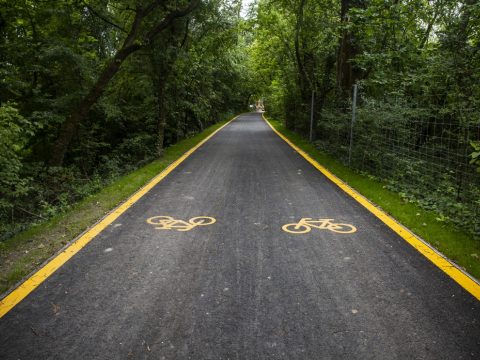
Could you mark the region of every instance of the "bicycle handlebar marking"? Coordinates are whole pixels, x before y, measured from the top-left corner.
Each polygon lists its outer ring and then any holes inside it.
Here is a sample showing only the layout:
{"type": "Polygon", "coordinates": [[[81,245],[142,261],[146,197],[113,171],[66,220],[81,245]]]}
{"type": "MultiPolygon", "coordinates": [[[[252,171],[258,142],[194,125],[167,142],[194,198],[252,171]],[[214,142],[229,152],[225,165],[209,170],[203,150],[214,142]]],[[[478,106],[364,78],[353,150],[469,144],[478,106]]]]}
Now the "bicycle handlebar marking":
{"type": "Polygon", "coordinates": [[[298,223],[294,223],[286,224],[282,226],[282,230],[289,233],[294,234],[304,234],[310,232],[314,228],[322,230],[329,230],[336,233],[346,234],[353,233],[357,231],[356,227],[350,224],[340,223],[335,223],[333,219],[324,219],[302,218],[298,223]]]}
{"type": "Polygon", "coordinates": [[[216,219],[212,217],[204,216],[193,217],[187,221],[174,219],[173,217],[169,216],[155,216],[150,218],[145,221],[148,223],[155,226],[155,229],[162,230],[188,231],[189,231],[198,226],[203,226],[210,225],[216,222],[216,219]]]}

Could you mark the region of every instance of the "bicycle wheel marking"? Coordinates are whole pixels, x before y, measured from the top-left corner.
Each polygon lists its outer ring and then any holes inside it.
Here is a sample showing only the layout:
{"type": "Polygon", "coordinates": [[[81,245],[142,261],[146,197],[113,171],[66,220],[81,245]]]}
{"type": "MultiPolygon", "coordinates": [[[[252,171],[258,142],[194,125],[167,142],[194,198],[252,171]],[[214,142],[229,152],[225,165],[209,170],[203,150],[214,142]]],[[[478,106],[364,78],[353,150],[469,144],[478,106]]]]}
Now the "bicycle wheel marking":
{"type": "Polygon", "coordinates": [[[282,230],[288,233],[295,234],[304,234],[310,232],[313,228],[321,230],[328,230],[337,233],[344,234],[348,234],[353,233],[357,231],[356,227],[350,224],[342,223],[335,223],[333,219],[323,219],[303,218],[297,223],[292,223],[286,224],[282,226],[282,230]]]}
{"type": "Polygon", "coordinates": [[[187,221],[176,219],[170,216],[155,216],[147,219],[146,222],[151,225],[152,225],[158,230],[172,230],[179,231],[183,232],[192,230],[198,226],[205,226],[213,224],[216,222],[216,219],[212,217],[204,216],[193,217],[187,221]]]}

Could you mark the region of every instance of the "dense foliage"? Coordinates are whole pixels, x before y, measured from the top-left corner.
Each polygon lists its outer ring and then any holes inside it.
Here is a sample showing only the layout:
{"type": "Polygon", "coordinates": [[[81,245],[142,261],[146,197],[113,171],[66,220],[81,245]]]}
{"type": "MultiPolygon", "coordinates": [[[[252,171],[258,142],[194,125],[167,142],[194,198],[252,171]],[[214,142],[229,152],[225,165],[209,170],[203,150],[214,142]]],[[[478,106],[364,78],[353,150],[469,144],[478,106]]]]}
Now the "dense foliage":
{"type": "Polygon", "coordinates": [[[247,106],[249,96],[245,81],[244,54],[242,50],[240,9],[241,3],[221,0],[202,1],[108,0],[70,0],[54,1],[11,0],[0,3],[0,235],[4,239],[29,224],[49,217],[98,189],[113,178],[162,154],[162,149],[247,106]]]}
{"type": "Polygon", "coordinates": [[[259,0],[254,24],[255,36],[250,48],[250,65],[255,71],[267,111],[284,120],[287,127],[307,136],[310,127],[311,93],[315,93],[313,111],[313,136],[318,147],[363,172],[387,181],[388,187],[402,193],[406,201],[414,201],[439,213],[438,221],[452,221],[474,234],[480,235],[480,178],[474,169],[479,162],[480,117],[480,3],[475,0],[452,1],[448,0],[343,0],[339,1],[327,0],[259,0]],[[358,84],[357,119],[352,128],[352,87],[358,84]],[[350,148],[351,130],[353,143],[350,148]]]}

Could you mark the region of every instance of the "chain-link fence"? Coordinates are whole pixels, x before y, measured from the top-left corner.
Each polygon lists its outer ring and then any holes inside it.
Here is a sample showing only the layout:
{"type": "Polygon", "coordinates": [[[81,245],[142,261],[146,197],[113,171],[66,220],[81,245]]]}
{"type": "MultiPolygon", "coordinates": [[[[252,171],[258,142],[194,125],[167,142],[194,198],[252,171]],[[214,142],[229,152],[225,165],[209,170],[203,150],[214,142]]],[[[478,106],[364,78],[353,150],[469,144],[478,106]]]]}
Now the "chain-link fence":
{"type": "Polygon", "coordinates": [[[340,113],[334,110],[324,111],[318,130],[317,144],[321,149],[346,163],[350,162],[351,167],[387,181],[389,188],[398,192],[407,199],[417,201],[425,208],[437,211],[440,215],[438,221],[452,221],[475,235],[480,237],[480,174],[470,162],[470,155],[473,151],[471,142],[480,141],[480,109],[466,107],[461,103],[444,107],[437,107],[425,100],[426,106],[416,105],[402,97],[379,102],[362,98],[357,107],[355,123],[351,126],[352,116],[351,112],[340,113]],[[350,148],[350,136],[352,136],[352,143],[350,148]]]}

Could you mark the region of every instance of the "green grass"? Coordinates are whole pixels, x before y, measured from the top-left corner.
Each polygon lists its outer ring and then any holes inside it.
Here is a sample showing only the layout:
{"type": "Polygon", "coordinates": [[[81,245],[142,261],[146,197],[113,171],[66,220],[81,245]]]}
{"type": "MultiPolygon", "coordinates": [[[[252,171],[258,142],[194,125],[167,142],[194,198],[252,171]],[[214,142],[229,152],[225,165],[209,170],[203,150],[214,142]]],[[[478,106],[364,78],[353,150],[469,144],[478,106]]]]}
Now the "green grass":
{"type": "Polygon", "coordinates": [[[373,178],[362,175],[343,165],[339,161],[320,151],[313,145],[294,132],[288,130],[278,121],[268,119],[275,128],[312,157],[353,188],[380,207],[419,236],[425,240],[476,278],[480,280],[480,242],[467,233],[462,231],[451,224],[438,220],[439,215],[434,212],[425,210],[416,204],[406,201],[397,193],[386,189],[386,183],[373,178]]]}
{"type": "Polygon", "coordinates": [[[162,157],[118,179],[95,194],[84,199],[62,214],[58,215],[43,223],[34,226],[5,241],[0,243],[0,294],[9,290],[22,279],[37,268],[67,244],[144,185],[160,172],[194,146],[224,124],[227,122],[223,121],[190,138],[181,141],[165,150],[162,157]]]}

